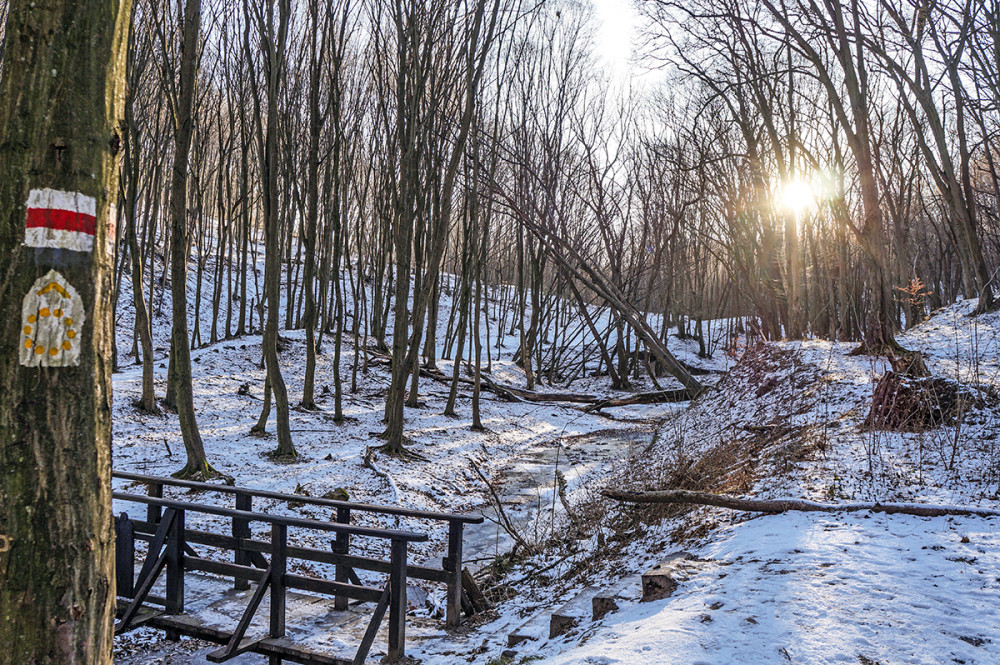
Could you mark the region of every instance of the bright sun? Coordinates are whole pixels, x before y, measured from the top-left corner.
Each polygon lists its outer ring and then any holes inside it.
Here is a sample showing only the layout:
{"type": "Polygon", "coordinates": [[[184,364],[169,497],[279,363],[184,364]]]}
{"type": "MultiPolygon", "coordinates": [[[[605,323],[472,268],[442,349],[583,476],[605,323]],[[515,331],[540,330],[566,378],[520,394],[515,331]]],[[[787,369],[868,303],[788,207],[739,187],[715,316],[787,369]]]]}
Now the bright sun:
{"type": "Polygon", "coordinates": [[[798,215],[815,205],[817,200],[816,193],[812,185],[807,181],[800,179],[794,179],[781,184],[779,192],[778,202],[782,210],[798,215]]]}

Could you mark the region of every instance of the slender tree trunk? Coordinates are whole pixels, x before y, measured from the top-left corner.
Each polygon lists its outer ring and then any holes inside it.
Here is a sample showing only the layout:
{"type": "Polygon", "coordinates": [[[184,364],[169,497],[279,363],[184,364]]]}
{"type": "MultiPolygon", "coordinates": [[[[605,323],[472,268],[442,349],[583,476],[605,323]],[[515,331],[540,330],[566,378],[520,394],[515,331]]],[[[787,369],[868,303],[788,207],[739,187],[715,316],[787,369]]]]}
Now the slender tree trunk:
{"type": "Polygon", "coordinates": [[[267,73],[266,124],[262,129],[264,133],[262,149],[262,165],[264,173],[265,249],[265,297],[267,304],[266,321],[264,325],[263,350],[267,374],[273,394],[277,413],[277,426],[278,446],[274,453],[279,456],[293,456],[297,454],[291,439],[287,390],[280,368],[277,350],[281,279],[281,245],[278,197],[278,97],[283,78],[284,59],[290,9],[288,0],[278,0],[279,22],[276,35],[273,29],[273,0],[267,6],[266,26],[261,26],[261,37],[269,52],[267,73]]]}
{"type": "MultiPolygon", "coordinates": [[[[483,285],[482,278],[485,259],[485,240],[479,232],[479,236],[475,249],[474,268],[475,290],[471,305],[471,315],[472,339],[475,356],[474,367],[474,380],[472,400],[472,422],[471,429],[478,431],[486,430],[482,424],[480,407],[481,399],[482,371],[482,346],[481,321],[483,314],[482,307],[483,285]]],[[[471,214],[475,217],[479,214],[473,210],[471,214]]],[[[477,224],[474,220],[473,224],[477,224]]]]}
{"type": "Polygon", "coordinates": [[[457,294],[459,317],[457,332],[457,348],[454,360],[452,383],[449,392],[444,415],[453,417],[458,416],[455,408],[468,325],[468,318],[471,295],[471,272],[472,256],[471,223],[468,219],[468,206],[466,206],[466,221],[464,225],[462,252],[462,280],[459,294],[457,294]]]}
{"type": "Polygon", "coordinates": [[[124,110],[125,126],[123,170],[126,175],[124,202],[126,240],[132,260],[131,278],[133,291],[133,302],[136,317],[135,324],[141,348],[142,375],[143,379],[140,406],[145,412],[158,414],[160,410],[156,402],[154,385],[153,346],[150,319],[143,293],[143,258],[137,238],[138,212],[138,183],[140,175],[140,162],[141,148],[140,135],[134,115],[134,91],[137,84],[136,67],[143,63],[137,62],[138,57],[133,25],[130,29],[129,50],[127,65],[127,78],[132,83],[126,97],[124,110]]]}
{"type": "Polygon", "coordinates": [[[141,408],[148,413],[160,413],[156,402],[154,384],[153,345],[150,320],[143,295],[143,263],[136,232],[137,214],[136,206],[137,182],[139,175],[138,132],[131,132],[130,111],[126,109],[126,124],[130,129],[125,144],[125,167],[128,177],[125,206],[126,210],[125,231],[130,253],[132,257],[132,271],[131,275],[136,322],[142,355],[142,385],[141,408]]]}
{"type": "Polygon", "coordinates": [[[314,396],[316,353],[316,315],[315,280],[316,262],[315,258],[318,221],[319,169],[319,143],[323,122],[319,102],[321,68],[325,49],[325,19],[323,28],[319,26],[320,14],[319,2],[313,0],[309,5],[311,24],[308,109],[309,115],[309,138],[307,158],[306,203],[306,214],[303,226],[302,241],[304,246],[305,263],[303,272],[305,307],[303,324],[306,330],[306,363],[301,407],[310,410],[316,410],[314,396]],[[317,43],[320,33],[324,38],[323,43],[317,43]]]}
{"type": "Polygon", "coordinates": [[[184,11],[179,94],[174,122],[176,143],[170,197],[171,235],[171,280],[172,314],[171,366],[176,394],[176,406],[188,462],[176,475],[180,477],[202,476],[211,477],[218,475],[207,460],[197,424],[193,400],[193,388],[187,319],[187,290],[186,285],[188,252],[187,213],[188,158],[193,132],[193,120],[192,113],[198,63],[198,49],[200,26],[200,0],[186,0],[184,11]]]}

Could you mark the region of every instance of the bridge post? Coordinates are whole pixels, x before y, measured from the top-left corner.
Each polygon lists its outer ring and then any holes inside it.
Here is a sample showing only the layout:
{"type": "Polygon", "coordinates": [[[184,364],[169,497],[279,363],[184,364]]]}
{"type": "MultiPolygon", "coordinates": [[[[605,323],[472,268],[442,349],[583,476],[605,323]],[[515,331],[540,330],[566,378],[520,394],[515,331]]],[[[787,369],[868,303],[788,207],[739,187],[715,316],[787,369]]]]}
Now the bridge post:
{"type": "Polygon", "coordinates": [[[131,598],[134,594],[134,579],[135,575],[134,566],[134,526],[127,513],[123,512],[114,521],[116,541],[115,545],[116,583],[116,595],[131,598]]]}
{"type": "Polygon", "coordinates": [[[446,601],[446,626],[451,629],[460,626],[462,609],[461,603],[462,585],[463,525],[461,521],[454,520],[449,522],[448,553],[443,566],[448,574],[446,601]]]}
{"type": "MultiPolygon", "coordinates": [[[[149,504],[147,507],[147,522],[154,524],[159,522],[161,518],[161,506],[149,504]]],[[[163,483],[151,482],[147,484],[148,490],[148,496],[156,498],[163,498],[163,483]]]]}
{"type": "MultiPolygon", "coordinates": [[[[252,537],[252,533],[248,520],[240,518],[232,518],[232,536],[236,539],[248,539],[252,537]]],[[[235,509],[250,512],[252,511],[252,495],[245,492],[235,492],[235,509]]],[[[234,563],[238,565],[247,566],[251,565],[249,552],[243,549],[237,541],[234,551],[234,563]]],[[[234,577],[234,590],[247,590],[250,586],[248,578],[234,577]]]]}
{"type": "Polygon", "coordinates": [[[183,562],[185,542],[185,510],[177,509],[167,537],[166,548],[166,591],[165,606],[167,614],[181,614],[184,610],[184,569],[183,562]]]}
{"type": "Polygon", "coordinates": [[[388,639],[388,651],[386,659],[389,663],[401,660],[405,654],[406,581],[407,563],[407,541],[395,539],[391,543],[391,569],[389,582],[390,588],[388,639]]]}
{"type": "Polygon", "coordinates": [[[285,578],[287,562],[287,525],[274,522],[272,526],[271,549],[270,607],[269,637],[274,638],[285,637],[286,596],[285,578]]]}
{"type": "MultiPolygon", "coordinates": [[[[335,553],[345,555],[349,553],[350,539],[350,534],[337,532],[333,549],[335,553]]],[[[348,569],[348,565],[337,563],[335,569],[335,581],[345,583],[349,582],[348,569]]],[[[342,524],[350,524],[350,507],[337,507],[336,512],[336,522],[342,524]]],[[[341,611],[348,610],[349,597],[343,595],[337,595],[335,598],[335,609],[341,611]]]]}

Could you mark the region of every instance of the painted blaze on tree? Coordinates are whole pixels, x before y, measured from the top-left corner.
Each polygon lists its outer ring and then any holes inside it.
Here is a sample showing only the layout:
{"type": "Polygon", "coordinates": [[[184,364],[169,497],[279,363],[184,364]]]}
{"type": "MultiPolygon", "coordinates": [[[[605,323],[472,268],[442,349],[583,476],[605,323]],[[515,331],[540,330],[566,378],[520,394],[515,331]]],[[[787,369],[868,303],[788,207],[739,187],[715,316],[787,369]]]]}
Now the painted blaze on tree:
{"type": "Polygon", "coordinates": [[[20,364],[26,366],[44,366],[55,367],[79,365],[81,347],[79,333],[86,319],[83,303],[75,288],[57,271],[51,270],[35,282],[24,298],[22,308],[22,342],[20,346],[20,364]]]}
{"type": "Polygon", "coordinates": [[[25,239],[24,244],[29,247],[63,249],[73,251],[91,253],[93,249],[96,230],[96,199],[77,192],[69,192],[45,188],[31,190],[26,206],[25,239]]]}

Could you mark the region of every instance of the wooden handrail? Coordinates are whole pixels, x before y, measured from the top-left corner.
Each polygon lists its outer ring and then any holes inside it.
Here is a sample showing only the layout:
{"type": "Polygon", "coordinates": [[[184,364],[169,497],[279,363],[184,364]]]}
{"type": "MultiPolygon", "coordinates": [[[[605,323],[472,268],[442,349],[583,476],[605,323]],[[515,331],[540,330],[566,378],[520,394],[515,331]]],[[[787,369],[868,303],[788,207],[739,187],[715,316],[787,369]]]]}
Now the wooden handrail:
{"type": "Polygon", "coordinates": [[[483,523],[484,519],[482,515],[463,515],[368,504],[315,497],[311,497],[261,490],[255,490],[244,487],[223,485],[125,472],[113,472],[113,478],[149,483],[232,494],[245,494],[257,497],[296,502],[307,504],[342,508],[405,517],[442,521],[477,524],[483,523]]]}
{"type": "Polygon", "coordinates": [[[422,542],[428,540],[428,535],[406,531],[357,526],[332,522],[325,522],[311,519],[246,511],[208,505],[113,491],[112,498],[120,500],[192,512],[269,523],[273,525],[285,525],[338,533],[408,542],[422,542]]]}
{"type": "MultiPolygon", "coordinates": [[[[267,652],[272,662],[280,663],[284,657],[300,662],[346,662],[290,645],[280,654],[270,653],[266,641],[285,638],[287,591],[293,589],[377,603],[364,637],[351,664],[358,665],[364,663],[387,609],[389,616],[387,661],[396,662],[405,656],[405,637],[407,550],[409,543],[428,540],[426,535],[404,531],[353,526],[343,523],[274,515],[113,491],[113,499],[164,508],[136,584],[123,584],[121,589],[132,597],[115,628],[116,635],[143,624],[155,625],[166,616],[184,613],[185,573],[194,569],[228,577],[258,580],[258,586],[233,631],[216,635],[225,646],[206,655],[210,662],[225,662],[247,651],[267,652]],[[390,540],[389,580],[382,589],[364,586],[355,578],[354,584],[295,575],[288,572],[287,560],[295,554],[288,545],[288,530],[290,526],[348,535],[379,538],[390,540]],[[184,516],[187,512],[229,517],[244,523],[262,522],[271,524],[270,559],[263,572],[253,567],[214,561],[197,556],[189,546],[184,516]],[[266,594],[270,597],[268,613],[269,623],[267,639],[246,639],[245,635],[266,594]],[[150,598],[148,594],[164,570],[166,572],[164,610],[139,616],[139,610],[150,598]]],[[[117,533],[125,535],[116,544],[116,561],[135,554],[134,526],[125,513],[115,519],[117,533]]],[[[186,630],[190,635],[199,632],[186,630]]]]}

